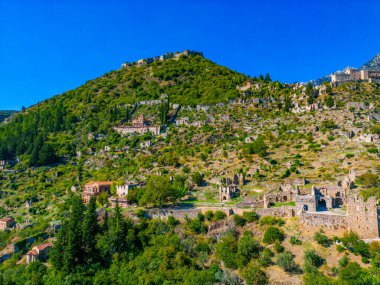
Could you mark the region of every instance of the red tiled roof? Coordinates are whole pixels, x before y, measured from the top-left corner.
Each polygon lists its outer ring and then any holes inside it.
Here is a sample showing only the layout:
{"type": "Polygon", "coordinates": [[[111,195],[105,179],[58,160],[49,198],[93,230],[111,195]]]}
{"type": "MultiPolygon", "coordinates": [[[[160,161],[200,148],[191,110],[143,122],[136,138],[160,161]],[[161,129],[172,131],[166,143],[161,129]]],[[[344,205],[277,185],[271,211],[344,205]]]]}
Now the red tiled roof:
{"type": "Polygon", "coordinates": [[[26,254],[29,255],[38,256],[38,254],[37,250],[34,249],[30,251],[26,254]]]}
{"type": "Polygon", "coordinates": [[[86,187],[88,184],[88,186],[96,184],[101,185],[107,185],[107,186],[112,184],[112,181],[91,181],[87,183],[86,182],[86,187]]]}
{"type": "Polygon", "coordinates": [[[43,244],[35,246],[35,249],[36,247],[39,251],[44,250],[47,248],[51,247],[54,245],[51,243],[46,243],[44,244],[43,244]]]}
{"type": "Polygon", "coordinates": [[[0,218],[0,222],[7,222],[14,221],[13,218],[10,218],[6,217],[1,219],[0,218]]]}

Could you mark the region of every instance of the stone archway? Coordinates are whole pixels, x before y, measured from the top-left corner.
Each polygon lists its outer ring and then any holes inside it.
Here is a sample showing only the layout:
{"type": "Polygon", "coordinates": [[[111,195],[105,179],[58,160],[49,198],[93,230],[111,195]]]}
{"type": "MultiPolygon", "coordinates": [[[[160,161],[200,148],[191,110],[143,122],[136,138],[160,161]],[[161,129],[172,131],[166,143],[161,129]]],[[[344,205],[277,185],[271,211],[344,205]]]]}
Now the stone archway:
{"type": "Polygon", "coordinates": [[[318,210],[327,210],[327,208],[326,201],[324,199],[320,199],[322,200],[319,200],[317,206],[318,210]]]}
{"type": "Polygon", "coordinates": [[[337,207],[341,207],[343,204],[343,199],[339,197],[338,197],[333,200],[335,200],[334,203],[335,201],[334,206],[337,207]]]}

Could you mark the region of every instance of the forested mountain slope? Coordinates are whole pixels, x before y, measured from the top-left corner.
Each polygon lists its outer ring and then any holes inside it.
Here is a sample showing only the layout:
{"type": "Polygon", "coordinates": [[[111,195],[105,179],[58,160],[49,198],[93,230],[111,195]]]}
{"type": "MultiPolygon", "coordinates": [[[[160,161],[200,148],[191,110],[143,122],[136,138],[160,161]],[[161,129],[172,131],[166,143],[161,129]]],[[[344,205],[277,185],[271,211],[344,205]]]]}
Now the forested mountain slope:
{"type": "Polygon", "coordinates": [[[57,161],[59,157],[69,157],[75,154],[76,145],[80,143],[82,137],[86,136],[88,132],[108,133],[114,125],[127,118],[132,104],[142,100],[160,99],[161,94],[168,94],[171,102],[184,105],[207,104],[214,104],[220,102],[225,102],[239,95],[236,86],[243,83],[248,77],[218,65],[200,56],[182,56],[177,60],[171,59],[142,66],[133,66],[110,72],[75,89],[49,99],[27,109],[13,118],[10,123],[0,127],[0,159],[11,159],[24,154],[31,156],[31,165],[49,164],[57,161]],[[43,152],[40,159],[39,151],[43,152]]]}

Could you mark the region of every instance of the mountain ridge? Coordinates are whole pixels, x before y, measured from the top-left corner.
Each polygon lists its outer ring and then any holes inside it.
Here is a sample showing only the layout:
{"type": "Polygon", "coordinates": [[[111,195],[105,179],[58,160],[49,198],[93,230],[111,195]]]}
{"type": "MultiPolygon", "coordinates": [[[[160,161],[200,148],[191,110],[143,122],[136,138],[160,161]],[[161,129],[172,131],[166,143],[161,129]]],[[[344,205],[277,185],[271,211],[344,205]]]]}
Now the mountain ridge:
{"type": "MultiPolygon", "coordinates": [[[[361,66],[361,67],[357,69],[361,70],[380,70],[380,53],[379,53],[372,58],[361,66]]],[[[310,81],[311,83],[315,85],[319,85],[323,83],[324,82],[331,82],[331,75],[336,73],[343,72],[348,68],[353,68],[349,66],[348,66],[344,68],[331,73],[327,75],[321,77],[317,79],[311,80],[310,81]]]]}

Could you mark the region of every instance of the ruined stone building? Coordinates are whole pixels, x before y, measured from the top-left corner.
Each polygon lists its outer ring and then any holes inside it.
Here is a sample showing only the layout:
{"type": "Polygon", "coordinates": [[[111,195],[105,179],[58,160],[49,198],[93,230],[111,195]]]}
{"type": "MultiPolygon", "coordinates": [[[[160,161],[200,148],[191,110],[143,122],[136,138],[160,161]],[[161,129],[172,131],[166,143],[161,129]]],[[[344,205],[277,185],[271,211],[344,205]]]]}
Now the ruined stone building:
{"type": "Polygon", "coordinates": [[[116,197],[110,197],[109,200],[110,204],[111,202],[111,207],[116,207],[116,203],[118,203],[121,208],[125,208],[129,206],[129,203],[127,198],[129,191],[130,190],[139,187],[143,187],[147,184],[144,182],[136,182],[126,181],[125,184],[116,186],[116,197]]]}
{"type": "Polygon", "coordinates": [[[219,188],[220,201],[228,201],[233,198],[237,196],[239,192],[238,187],[239,184],[242,185],[241,178],[239,175],[235,174],[232,180],[229,178],[222,180],[221,184],[219,188]]]}
{"type": "Polygon", "coordinates": [[[103,192],[107,192],[109,193],[111,188],[112,182],[108,181],[106,182],[97,181],[93,182],[90,182],[85,185],[85,188],[83,194],[83,199],[85,203],[88,203],[89,202],[91,197],[95,197],[96,198],[99,194],[103,192]]]}
{"type": "Polygon", "coordinates": [[[264,195],[264,208],[268,208],[273,204],[277,202],[288,202],[295,201],[295,198],[298,190],[298,186],[297,185],[295,189],[292,185],[288,184],[281,184],[277,190],[275,191],[270,192],[264,195]]]}
{"type": "Polygon", "coordinates": [[[138,66],[142,66],[148,64],[158,61],[164,61],[173,58],[174,60],[178,60],[182,55],[188,56],[193,55],[198,55],[202,57],[203,57],[203,53],[187,49],[182,52],[172,53],[167,53],[162,55],[156,56],[149,58],[145,58],[137,60],[135,63],[130,63],[126,62],[121,65],[122,68],[126,68],[134,64],[138,66]]]}
{"type": "Polygon", "coordinates": [[[159,135],[161,132],[161,126],[150,125],[150,121],[149,123],[145,118],[144,115],[140,115],[139,117],[135,118],[132,122],[131,126],[120,126],[114,127],[115,131],[123,135],[127,134],[131,134],[135,133],[142,134],[149,132],[150,132],[154,135],[159,135]]]}
{"type": "Polygon", "coordinates": [[[360,70],[353,68],[347,68],[343,71],[337,72],[332,74],[331,77],[331,82],[334,83],[340,83],[354,81],[361,81],[376,82],[380,82],[380,71],[376,70],[360,70]]]}
{"type": "Polygon", "coordinates": [[[228,185],[224,186],[222,184],[219,188],[220,196],[220,201],[228,201],[233,198],[234,198],[236,194],[238,191],[238,187],[235,185],[228,185]]]}
{"type": "Polygon", "coordinates": [[[311,192],[309,194],[303,195],[298,191],[297,195],[295,196],[296,206],[296,213],[308,212],[325,211],[329,210],[333,208],[339,208],[346,204],[347,200],[346,193],[344,189],[338,186],[325,186],[318,188],[312,186],[311,192]]]}

